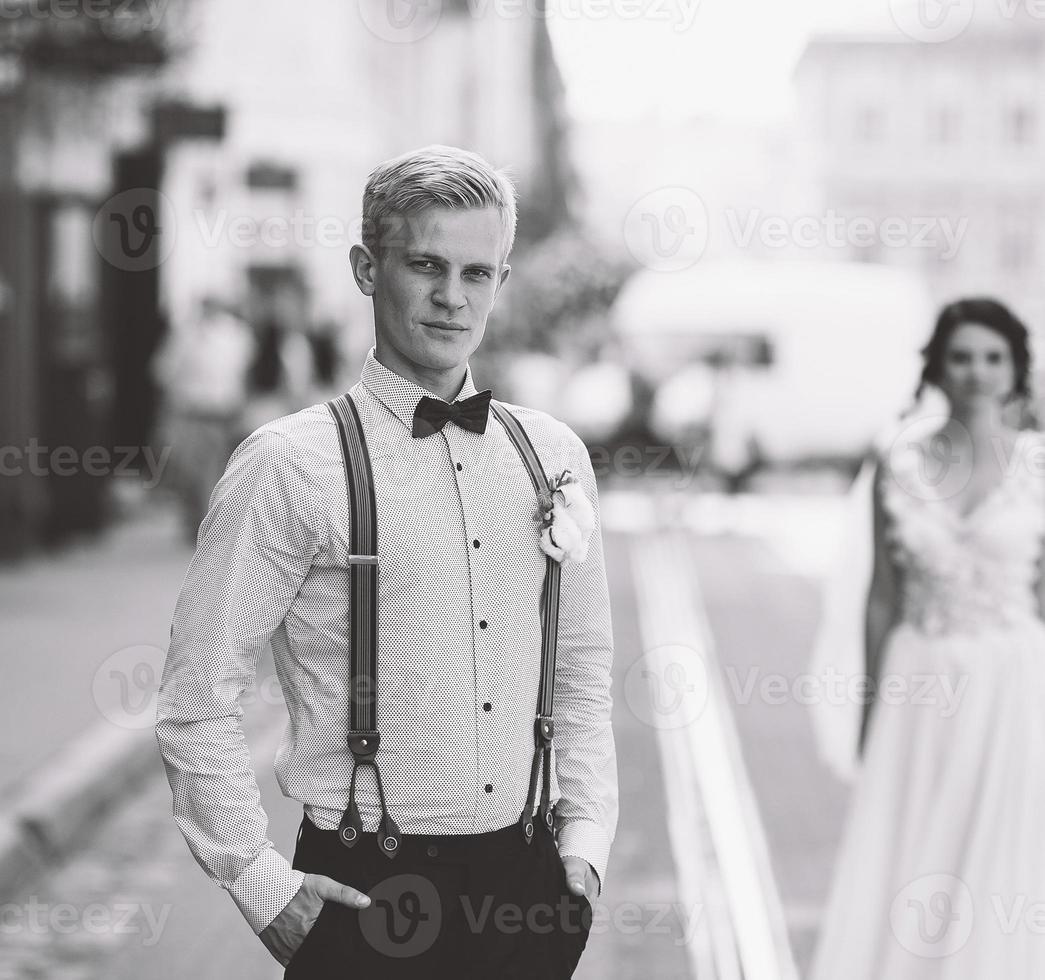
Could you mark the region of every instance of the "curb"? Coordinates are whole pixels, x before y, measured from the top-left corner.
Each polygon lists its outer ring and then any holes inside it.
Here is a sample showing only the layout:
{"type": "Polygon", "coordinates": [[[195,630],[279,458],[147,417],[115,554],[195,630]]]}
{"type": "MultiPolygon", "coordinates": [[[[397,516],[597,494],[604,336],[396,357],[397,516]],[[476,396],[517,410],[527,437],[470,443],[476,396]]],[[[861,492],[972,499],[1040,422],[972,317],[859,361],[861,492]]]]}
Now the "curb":
{"type": "Polygon", "coordinates": [[[49,759],[37,774],[25,781],[0,814],[0,898],[10,897],[33,876],[79,847],[83,838],[91,833],[90,821],[123,798],[146,772],[161,765],[153,727],[131,731],[103,721],[78,736],[49,759]]]}

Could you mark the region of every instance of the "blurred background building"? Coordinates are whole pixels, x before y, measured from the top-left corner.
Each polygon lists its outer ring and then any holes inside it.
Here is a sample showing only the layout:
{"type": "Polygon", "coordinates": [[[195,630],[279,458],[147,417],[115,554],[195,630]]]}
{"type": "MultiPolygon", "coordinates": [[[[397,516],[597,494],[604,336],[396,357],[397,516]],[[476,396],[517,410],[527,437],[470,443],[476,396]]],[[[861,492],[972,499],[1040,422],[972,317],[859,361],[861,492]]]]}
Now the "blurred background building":
{"type": "MultiPolygon", "coordinates": [[[[114,505],[112,481],[83,473],[61,477],[50,459],[57,446],[69,446],[78,459],[90,447],[163,451],[156,424],[163,401],[151,363],[165,335],[188,329],[203,298],[216,299],[245,319],[270,347],[305,335],[337,365],[355,364],[372,342],[369,312],[348,271],[347,250],[358,235],[360,198],[366,175],[376,162],[429,141],[465,145],[511,167],[521,194],[520,246],[542,239],[569,220],[574,181],[565,146],[560,80],[545,20],[471,15],[465,2],[417,9],[409,44],[382,27],[383,3],[318,0],[291,17],[285,4],[254,2],[247,18],[240,0],[179,0],[160,6],[133,4],[125,15],[93,16],[91,4],[68,7],[72,16],[40,18],[29,2],[2,21],[3,209],[9,223],[0,263],[4,444],[20,450],[20,474],[0,481],[0,552],[13,555],[72,532],[102,527],[114,505]]],[[[263,402],[253,422],[291,407],[276,399],[263,402]]],[[[331,369],[324,380],[336,388],[340,380],[331,369]]]]}
{"type": "Polygon", "coordinates": [[[1045,22],[1024,4],[1013,4],[1008,17],[994,4],[971,5],[973,20],[959,35],[942,43],[924,43],[897,30],[883,3],[876,22],[863,22],[859,31],[834,31],[813,36],[795,70],[804,163],[819,190],[820,208],[869,217],[878,227],[892,215],[932,219],[950,218],[965,225],[959,247],[952,256],[941,247],[871,245],[850,247],[843,255],[847,261],[874,262],[914,269],[924,278],[937,304],[977,292],[1001,296],[1041,335],[1045,317],[1045,289],[1039,271],[1045,232],[1045,127],[1040,94],[1045,84],[1045,22]]]}
{"type": "Polygon", "coordinates": [[[12,0],[0,25],[0,190],[7,219],[0,251],[0,385],[8,466],[0,483],[0,554],[15,556],[80,531],[97,530],[141,493],[143,472],[164,469],[178,432],[168,423],[186,397],[167,350],[198,327],[204,302],[249,329],[253,347],[246,367],[228,364],[245,405],[226,435],[230,444],[266,420],[350,386],[372,337],[370,310],[348,274],[347,251],[359,233],[361,187],[375,162],[429,141],[469,146],[511,171],[520,188],[521,212],[511,285],[500,300],[474,366],[500,383],[499,394],[551,410],[601,446],[666,444],[705,462],[702,474],[740,490],[749,478],[796,466],[852,466],[881,424],[905,407],[934,307],[963,293],[997,294],[1040,331],[1045,305],[1035,266],[1045,228],[1045,143],[1035,98],[1045,67],[1043,22],[1016,4],[1010,17],[983,3],[971,24],[946,44],[925,43],[899,29],[893,5],[862,4],[850,28],[798,29],[779,43],[777,72],[794,82],[790,110],[763,114],[706,111],[701,99],[741,97],[747,76],[699,82],[700,62],[678,61],[676,86],[643,83],[659,53],[647,30],[617,41],[616,51],[635,52],[634,85],[610,44],[602,54],[558,8],[506,11],[466,0],[414,6],[398,21],[384,0],[310,0],[294,17],[273,0],[207,0],[61,5],[68,14],[39,17],[40,3],[12,0]],[[110,457],[105,475],[60,465],[62,451],[83,462],[88,449],[110,457]],[[592,85],[612,78],[619,105],[592,85]],[[897,221],[906,232],[896,243],[884,232],[897,221]]]}

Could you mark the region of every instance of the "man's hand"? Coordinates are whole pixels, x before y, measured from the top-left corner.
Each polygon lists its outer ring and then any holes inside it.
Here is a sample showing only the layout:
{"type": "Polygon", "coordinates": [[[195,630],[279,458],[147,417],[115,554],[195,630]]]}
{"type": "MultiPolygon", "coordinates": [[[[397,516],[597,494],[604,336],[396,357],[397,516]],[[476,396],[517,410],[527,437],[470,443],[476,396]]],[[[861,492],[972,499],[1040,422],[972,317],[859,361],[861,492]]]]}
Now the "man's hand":
{"type": "Polygon", "coordinates": [[[319,915],[325,900],[336,901],[353,908],[364,908],[370,904],[369,897],[355,889],[323,875],[306,874],[301,887],[284,909],[258,936],[278,962],[285,967],[304,941],[319,915]]]}
{"type": "Polygon", "coordinates": [[[600,887],[598,876],[586,860],[572,855],[562,857],[568,884],[572,892],[577,895],[585,895],[593,909],[600,887]]]}

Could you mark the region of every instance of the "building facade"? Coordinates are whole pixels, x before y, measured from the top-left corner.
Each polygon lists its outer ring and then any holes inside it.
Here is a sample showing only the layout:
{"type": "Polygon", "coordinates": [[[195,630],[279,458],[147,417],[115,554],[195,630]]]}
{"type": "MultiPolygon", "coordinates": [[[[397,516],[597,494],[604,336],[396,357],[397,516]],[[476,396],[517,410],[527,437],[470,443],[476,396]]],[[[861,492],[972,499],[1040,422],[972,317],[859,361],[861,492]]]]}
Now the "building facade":
{"type": "Polygon", "coordinates": [[[1031,5],[978,4],[976,18],[956,36],[938,44],[906,35],[894,24],[881,32],[820,35],[811,40],[798,65],[795,75],[802,118],[800,142],[803,162],[821,196],[816,210],[830,214],[847,230],[838,246],[843,258],[904,266],[923,274],[938,305],[964,295],[991,294],[1010,305],[1040,337],[1045,335],[1045,289],[1039,271],[1045,252],[1045,111],[1039,94],[1045,89],[1045,18],[1032,16],[1031,5]]]}

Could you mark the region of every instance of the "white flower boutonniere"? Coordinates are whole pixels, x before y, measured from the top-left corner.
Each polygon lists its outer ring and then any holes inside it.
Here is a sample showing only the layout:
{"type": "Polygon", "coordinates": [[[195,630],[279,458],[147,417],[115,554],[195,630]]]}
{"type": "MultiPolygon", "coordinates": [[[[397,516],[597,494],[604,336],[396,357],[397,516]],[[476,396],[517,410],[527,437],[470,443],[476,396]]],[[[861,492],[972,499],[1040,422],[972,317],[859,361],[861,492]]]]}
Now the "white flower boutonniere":
{"type": "Polygon", "coordinates": [[[592,507],[579,480],[569,469],[565,469],[552,480],[548,489],[539,493],[539,513],[541,517],[540,547],[548,555],[561,563],[566,559],[581,563],[587,556],[590,536],[594,526],[594,515],[592,507]]]}

